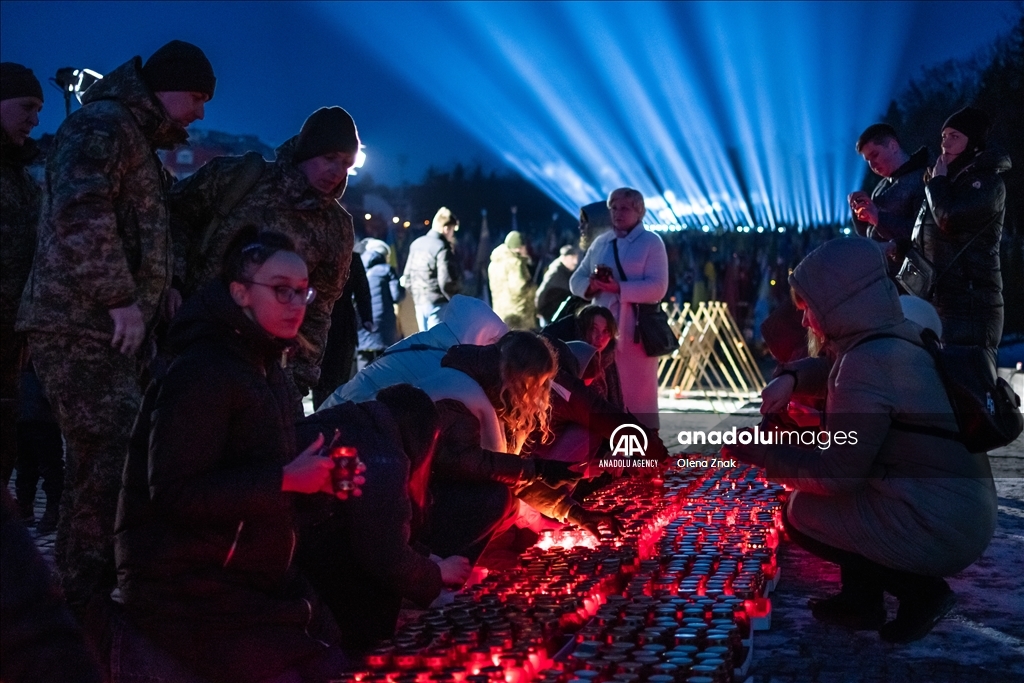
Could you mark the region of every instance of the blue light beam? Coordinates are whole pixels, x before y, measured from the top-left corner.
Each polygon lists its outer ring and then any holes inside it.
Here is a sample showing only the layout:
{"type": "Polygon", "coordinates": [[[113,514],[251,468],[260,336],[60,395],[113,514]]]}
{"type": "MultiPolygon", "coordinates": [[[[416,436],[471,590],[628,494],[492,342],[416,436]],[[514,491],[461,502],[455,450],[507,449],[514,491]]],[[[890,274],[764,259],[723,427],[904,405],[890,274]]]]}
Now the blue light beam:
{"type": "Polygon", "coordinates": [[[914,3],[705,2],[701,3],[611,2],[322,3],[320,4],[324,17],[353,35],[437,105],[571,213],[622,185],[634,186],[646,195],[651,221],[663,229],[776,229],[843,223],[849,218],[845,194],[859,187],[865,166],[852,147],[858,133],[881,114],[900,75],[895,72],[903,34],[914,29],[914,3]]]}

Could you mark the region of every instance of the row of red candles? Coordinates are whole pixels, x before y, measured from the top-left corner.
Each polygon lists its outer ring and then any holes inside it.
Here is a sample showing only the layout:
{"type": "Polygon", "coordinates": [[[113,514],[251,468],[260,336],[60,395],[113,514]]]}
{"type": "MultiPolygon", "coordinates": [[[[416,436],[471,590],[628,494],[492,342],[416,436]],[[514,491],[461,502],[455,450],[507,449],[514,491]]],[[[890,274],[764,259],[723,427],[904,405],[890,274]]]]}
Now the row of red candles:
{"type": "MultiPolygon", "coordinates": [[[[774,553],[779,537],[782,488],[765,481],[759,469],[742,467],[713,470],[670,469],[653,479],[624,478],[588,497],[587,506],[615,514],[624,530],[621,537],[596,539],[583,529],[571,528],[543,534],[535,547],[522,554],[519,568],[489,573],[482,582],[464,589],[450,606],[429,610],[419,619],[402,627],[391,644],[369,654],[365,671],[347,675],[340,680],[367,683],[524,683],[534,680],[561,683],[573,678],[578,657],[551,657],[572,633],[579,653],[587,651],[583,643],[608,642],[610,628],[618,628],[617,637],[634,638],[642,649],[656,629],[651,628],[655,614],[660,614],[661,625],[694,626],[699,619],[735,624],[733,638],[749,635],[750,622],[771,609],[763,589],[777,571],[774,553]],[[622,626],[625,606],[649,605],[639,623],[634,618],[622,626]],[[614,620],[608,618],[615,605],[622,607],[614,620]]],[[[614,670],[591,674],[585,683],[613,679],[614,670]]],[[[737,645],[732,643],[730,658],[738,656],[737,645]]],[[[680,647],[708,647],[704,641],[680,647]]]]}

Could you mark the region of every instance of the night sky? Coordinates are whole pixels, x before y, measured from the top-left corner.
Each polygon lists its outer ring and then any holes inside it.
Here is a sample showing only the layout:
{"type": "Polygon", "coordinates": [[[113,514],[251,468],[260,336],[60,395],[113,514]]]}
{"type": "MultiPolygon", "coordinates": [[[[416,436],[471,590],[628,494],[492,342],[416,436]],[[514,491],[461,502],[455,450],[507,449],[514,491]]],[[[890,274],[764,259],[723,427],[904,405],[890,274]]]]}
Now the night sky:
{"type": "MultiPolygon", "coordinates": [[[[430,163],[443,168],[459,161],[500,168],[518,152],[515,141],[487,133],[487,126],[467,125],[466,111],[486,112],[486,102],[474,101],[475,88],[469,87],[432,97],[419,69],[428,62],[436,66],[452,53],[450,79],[459,81],[467,65],[457,60],[475,58],[465,47],[506,29],[511,40],[535,41],[526,48],[538,55],[580,26],[567,24],[567,14],[586,15],[585,5],[466,3],[457,6],[412,6],[395,2],[348,3],[256,2],[0,2],[0,59],[29,65],[43,81],[64,66],[88,67],[106,73],[136,54],[145,58],[169,39],[183,39],[201,46],[212,62],[218,79],[216,95],[199,127],[256,135],[273,147],[297,131],[305,117],[319,106],[342,105],[354,115],[368,152],[366,171],[382,182],[417,181],[430,163]],[[503,18],[520,11],[531,18],[518,28],[503,18]],[[537,40],[530,24],[548,34],[547,43],[537,40]],[[418,20],[425,12],[438,17],[431,25],[418,20]],[[456,13],[462,18],[446,23],[456,13]]],[[[875,85],[870,105],[879,109],[860,117],[867,123],[884,113],[884,106],[922,66],[970,55],[1007,29],[1016,12],[1014,2],[909,2],[901,11],[901,26],[876,27],[871,20],[876,9],[901,3],[827,3],[858,21],[841,20],[821,29],[861,47],[839,75],[856,93],[859,81],[879,80],[871,73],[858,72],[856,54],[865,55],[865,68],[881,58],[890,68],[875,85]]],[[[59,91],[44,82],[46,104],[38,133],[55,131],[64,115],[59,91]]],[[[631,13],[639,4],[616,5],[595,2],[604,17],[631,13]]],[[[724,3],[723,22],[750,9],[741,3],[724,3]]],[[[644,41],[642,28],[617,33],[625,44],[644,41]]],[[[483,77],[506,72],[475,63],[483,77]]],[[[605,94],[598,90],[592,93],[597,108],[605,94]]],[[[486,85],[502,89],[501,81],[486,85]]],[[[480,60],[492,58],[480,50],[480,60]]]]}

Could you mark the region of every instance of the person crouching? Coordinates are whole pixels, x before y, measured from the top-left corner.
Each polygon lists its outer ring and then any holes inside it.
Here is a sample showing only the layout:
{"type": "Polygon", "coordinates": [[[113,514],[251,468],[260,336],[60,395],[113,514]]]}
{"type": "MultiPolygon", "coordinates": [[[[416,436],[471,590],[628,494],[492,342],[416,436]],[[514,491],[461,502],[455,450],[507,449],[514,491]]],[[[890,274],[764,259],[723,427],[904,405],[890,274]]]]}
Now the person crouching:
{"type": "Polygon", "coordinates": [[[115,546],[121,595],[128,619],[145,638],[204,680],[229,683],[255,682],[287,675],[306,681],[326,681],[344,667],[336,624],[292,564],[296,536],[292,494],[332,493],[331,460],[318,454],[325,442],[321,434],[296,456],[293,414],[284,368],[315,290],[309,288],[307,267],[288,237],[245,227],[227,251],[221,279],[209,284],[188,301],[170,328],[168,340],[175,357],[165,376],[150,386],[132,436],[118,507],[115,546]]]}

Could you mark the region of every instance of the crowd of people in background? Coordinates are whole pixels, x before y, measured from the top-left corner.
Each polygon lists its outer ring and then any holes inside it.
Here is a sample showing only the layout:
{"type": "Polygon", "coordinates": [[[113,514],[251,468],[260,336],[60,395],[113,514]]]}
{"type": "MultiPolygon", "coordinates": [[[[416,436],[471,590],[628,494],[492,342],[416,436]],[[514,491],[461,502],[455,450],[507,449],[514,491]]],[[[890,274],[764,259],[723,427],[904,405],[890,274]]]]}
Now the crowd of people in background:
{"type": "Polygon", "coordinates": [[[493,540],[573,523],[603,537],[618,533],[616,519],[583,506],[583,493],[622,474],[593,467],[618,425],[635,424],[649,435],[648,458],[668,457],[659,435],[658,354],[650,350],[642,320],[651,307],[723,300],[750,342],[761,342],[783,363],[765,392],[764,411],[783,413],[792,398],[805,395],[833,424],[871,413],[861,445],[832,451],[734,447],[730,454],[793,486],[784,521],[794,540],[842,567],[842,592],[812,607],[821,621],[878,630],[887,641],[907,642],[924,636],[953,603],[945,577],[977,560],[994,531],[995,496],[987,460],[939,433],[954,418],[935,368],[917,341],[927,326],[949,345],[975,349],[992,367],[1003,324],[998,251],[1009,158],[988,147],[986,114],[970,106],[951,115],[941,128],[941,155],[904,151],[892,127],[871,125],[855,146],[881,180],[871,193],[850,194],[853,237],[826,229],[763,233],[656,233],[646,228],[644,196],[627,186],[580,210],[579,234],[533,236],[512,229],[493,245],[459,246],[459,218],[441,206],[425,235],[399,243],[359,234],[342,201],[361,143],[355,121],[341,106],[318,108],[268,162],[257,154],[213,159],[187,179],[170,178],[154,151],[183,144],[215,94],[214,67],[196,45],[173,40],[145,60],[135,56],[88,89],[56,135],[41,189],[25,171],[44,94],[30,68],[0,64],[3,177],[3,483],[17,468],[16,504],[4,490],[4,601],[4,629],[39,635],[40,653],[59,637],[80,655],[56,658],[4,653],[1,678],[17,680],[18,667],[50,667],[54,680],[100,680],[91,658],[109,670],[176,681],[327,681],[393,633],[403,599],[425,607],[465,582],[493,540]],[[32,524],[38,478],[48,499],[39,531],[55,528],[59,595],[39,580],[39,561],[9,562],[9,551],[31,556],[32,546],[5,540],[12,516],[32,524]],[[938,452],[949,466],[937,475],[912,467],[922,452],[938,452]],[[901,292],[933,305],[934,319],[915,319],[901,292]],[[888,622],[881,599],[886,590],[901,600],[897,618],[888,622]],[[900,471],[902,485],[876,483],[880,466],[900,471]]]}
{"type": "MultiPolygon", "coordinates": [[[[740,329],[761,355],[767,354],[758,329],[768,313],[789,297],[788,274],[805,255],[821,244],[844,234],[841,226],[825,226],[779,232],[704,232],[697,230],[658,233],[664,243],[668,259],[668,281],[666,301],[681,308],[685,303],[695,308],[702,302],[725,301],[740,329]]],[[[522,230],[513,230],[498,235],[499,246],[488,249],[487,267],[480,274],[476,270],[479,239],[458,235],[449,243],[461,272],[462,293],[484,297],[493,297],[492,290],[502,291],[503,278],[493,285],[490,275],[494,249],[501,253],[506,239],[524,245],[519,260],[526,266],[516,270],[517,281],[525,281],[525,287],[536,289],[532,304],[535,308],[536,325],[547,325],[570,292],[566,281],[584,254],[577,231],[532,234],[522,230]]],[[[395,255],[392,261],[399,272],[403,271],[410,244],[402,234],[393,246],[395,255]]],[[[603,215],[594,230],[607,230],[610,225],[603,202],[599,202],[603,215]]],[[[387,236],[371,229],[364,231],[372,240],[387,236]]]]}

